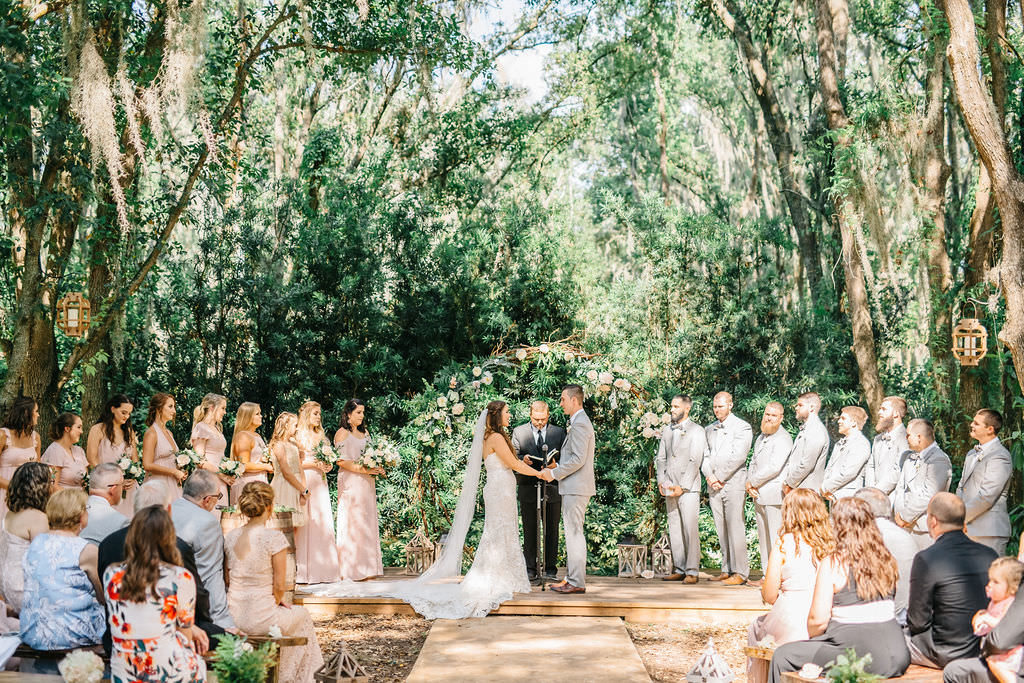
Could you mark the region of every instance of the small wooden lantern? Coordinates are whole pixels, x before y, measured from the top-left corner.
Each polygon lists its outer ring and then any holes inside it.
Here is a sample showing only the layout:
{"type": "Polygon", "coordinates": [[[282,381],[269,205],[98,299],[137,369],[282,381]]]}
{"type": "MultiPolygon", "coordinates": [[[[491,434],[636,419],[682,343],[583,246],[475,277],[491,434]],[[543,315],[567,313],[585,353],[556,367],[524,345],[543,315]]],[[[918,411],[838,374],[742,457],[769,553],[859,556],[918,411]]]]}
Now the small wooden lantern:
{"type": "Polygon", "coordinates": [[[427,537],[421,528],[409,542],[405,547],[406,563],[405,574],[414,575],[418,575],[422,573],[433,564],[435,557],[435,546],[427,537]]]}
{"type": "Polygon", "coordinates": [[[61,299],[57,305],[57,325],[68,337],[80,337],[84,335],[90,324],[91,306],[89,301],[80,293],[70,293],[61,299]]]}
{"type": "Polygon", "coordinates": [[[327,660],[323,666],[314,673],[314,679],[319,683],[334,683],[344,681],[349,681],[361,683],[367,683],[370,679],[367,673],[354,657],[347,650],[343,643],[340,650],[327,660]]]}
{"type": "Polygon", "coordinates": [[[736,678],[728,664],[723,657],[716,652],[713,643],[713,639],[709,639],[708,643],[704,651],[692,669],[686,676],[687,683],[729,683],[736,678]]]}
{"type": "Polygon", "coordinates": [[[640,577],[646,567],[648,552],[647,546],[639,543],[634,537],[628,537],[620,540],[617,545],[618,563],[618,577],[640,577]]]}
{"type": "Polygon", "coordinates": [[[655,543],[652,547],[651,552],[651,559],[652,569],[655,576],[660,577],[668,576],[673,573],[673,563],[670,543],[667,535],[663,534],[655,543]]]}
{"type": "Polygon", "coordinates": [[[953,331],[953,345],[952,352],[962,366],[978,366],[980,362],[987,354],[987,340],[988,334],[986,329],[977,318],[966,318],[960,320],[953,331]]]}

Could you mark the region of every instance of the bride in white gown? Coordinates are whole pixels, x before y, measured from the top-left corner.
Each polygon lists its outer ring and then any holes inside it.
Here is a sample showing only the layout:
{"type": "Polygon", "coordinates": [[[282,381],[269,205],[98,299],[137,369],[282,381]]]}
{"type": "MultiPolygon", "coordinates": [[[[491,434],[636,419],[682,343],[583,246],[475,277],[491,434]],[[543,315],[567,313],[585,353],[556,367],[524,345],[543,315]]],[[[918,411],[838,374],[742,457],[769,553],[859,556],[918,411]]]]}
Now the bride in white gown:
{"type": "Polygon", "coordinates": [[[395,597],[409,603],[417,613],[429,619],[456,619],[485,616],[518,592],[530,592],[530,587],[519,537],[515,471],[532,476],[539,474],[516,458],[507,431],[511,416],[507,403],[493,400],[480,414],[452,527],[440,558],[421,576],[413,580],[361,582],[345,581],[311,588],[314,595],[341,597],[395,597]],[[481,461],[486,463],[487,479],[484,489],[484,529],[472,566],[460,583],[453,582],[461,573],[462,551],[475,506],[481,461]]]}

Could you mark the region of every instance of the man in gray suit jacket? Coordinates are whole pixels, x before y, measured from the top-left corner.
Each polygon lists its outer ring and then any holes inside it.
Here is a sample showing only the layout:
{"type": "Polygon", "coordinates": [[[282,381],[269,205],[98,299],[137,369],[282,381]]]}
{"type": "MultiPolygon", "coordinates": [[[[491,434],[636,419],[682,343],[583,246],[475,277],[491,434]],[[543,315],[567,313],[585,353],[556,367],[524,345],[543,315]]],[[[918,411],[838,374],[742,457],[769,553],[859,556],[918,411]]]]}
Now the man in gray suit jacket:
{"type": "Polygon", "coordinates": [[[795,409],[796,418],[801,424],[793,445],[788,464],[783,489],[784,494],[795,488],[807,488],[817,492],[822,487],[829,445],[828,432],[819,417],[821,403],[819,395],[814,392],[807,392],[799,396],[795,409]]]}
{"type": "Polygon", "coordinates": [[[1007,497],[1010,479],[1013,471],[1011,454],[996,435],[1002,425],[1002,416],[997,410],[981,409],[975,415],[970,426],[971,437],[979,444],[967,454],[962,475],[956,493],[963,501],[966,507],[966,532],[975,541],[993,548],[1000,556],[1004,555],[1011,529],[1007,506],[1007,497]]]}
{"type": "Polygon", "coordinates": [[[820,493],[824,497],[833,501],[854,495],[864,484],[864,470],[871,453],[871,444],[860,431],[867,420],[867,412],[859,406],[847,406],[842,409],[838,422],[838,428],[842,438],[836,443],[826,469],[824,479],[820,493]]]}
{"type": "Polygon", "coordinates": [[[902,397],[891,396],[884,398],[878,412],[878,422],[869,460],[865,469],[865,486],[879,489],[888,495],[893,494],[903,463],[903,458],[909,449],[906,430],[902,421],[907,411],[906,401],[902,397]]]}
{"type": "Polygon", "coordinates": [[[582,386],[574,383],[564,386],[560,400],[560,407],[569,418],[566,436],[557,468],[542,470],[541,477],[547,481],[557,480],[562,501],[562,518],[566,544],[567,562],[567,576],[563,581],[551,586],[551,590],[562,593],[585,593],[587,544],[584,532],[584,517],[589,500],[596,492],[594,469],[595,437],[593,425],[583,409],[584,394],[582,386]]]}
{"type": "Polygon", "coordinates": [[[770,402],[765,407],[761,423],[761,431],[754,444],[754,452],[748,468],[747,491],[754,502],[762,567],[766,567],[771,550],[774,546],[782,521],[781,507],[783,498],[782,487],[786,467],[793,444],[792,437],[781,426],[785,408],[778,402],[770,402]]]}
{"type": "Polygon", "coordinates": [[[197,468],[183,484],[183,497],[173,501],[171,513],[177,535],[193,550],[201,579],[209,593],[210,614],[214,623],[224,629],[234,629],[235,625],[228,610],[223,572],[224,560],[224,541],[219,518],[211,512],[220,499],[216,475],[206,470],[197,468]]]}
{"type": "Polygon", "coordinates": [[[124,485],[123,471],[115,463],[105,463],[97,466],[91,473],[89,479],[89,497],[87,503],[88,523],[79,536],[97,546],[110,534],[128,525],[130,520],[112,507],[121,502],[124,485]]]}
{"type": "Polygon", "coordinates": [[[730,393],[722,391],[714,396],[713,411],[718,419],[706,428],[708,446],[701,468],[708,484],[709,498],[719,540],[722,557],[722,572],[712,580],[722,581],[724,585],[741,585],[745,583],[749,574],[749,561],[746,544],[744,512],[746,485],[746,462],[752,439],[751,425],[732,414],[733,400],[730,393]]]}
{"type": "Polygon", "coordinates": [[[677,395],[671,401],[671,424],[663,429],[656,461],[657,480],[660,492],[665,497],[668,528],[673,560],[673,573],[663,579],[667,581],[681,581],[692,584],[697,583],[701,553],[699,537],[698,518],[700,502],[700,468],[707,445],[704,428],[689,419],[692,401],[689,396],[677,395]]]}
{"type": "Polygon", "coordinates": [[[926,514],[928,503],[936,493],[948,491],[952,474],[951,460],[938,446],[934,439],[934,427],[930,421],[923,419],[914,419],[907,426],[909,449],[894,492],[894,521],[911,533],[920,550],[928,547],[934,542],[929,533],[926,514]]]}

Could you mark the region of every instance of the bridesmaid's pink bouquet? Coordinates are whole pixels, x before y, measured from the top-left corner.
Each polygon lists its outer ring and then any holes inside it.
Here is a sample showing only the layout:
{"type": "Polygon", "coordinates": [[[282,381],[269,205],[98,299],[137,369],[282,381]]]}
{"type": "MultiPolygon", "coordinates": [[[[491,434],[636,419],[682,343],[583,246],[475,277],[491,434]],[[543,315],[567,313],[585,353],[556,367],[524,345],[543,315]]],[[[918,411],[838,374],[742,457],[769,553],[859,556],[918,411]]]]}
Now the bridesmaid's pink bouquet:
{"type": "Polygon", "coordinates": [[[187,475],[191,475],[205,460],[205,456],[199,455],[194,449],[183,449],[175,453],[175,463],[178,469],[183,470],[187,475]]]}

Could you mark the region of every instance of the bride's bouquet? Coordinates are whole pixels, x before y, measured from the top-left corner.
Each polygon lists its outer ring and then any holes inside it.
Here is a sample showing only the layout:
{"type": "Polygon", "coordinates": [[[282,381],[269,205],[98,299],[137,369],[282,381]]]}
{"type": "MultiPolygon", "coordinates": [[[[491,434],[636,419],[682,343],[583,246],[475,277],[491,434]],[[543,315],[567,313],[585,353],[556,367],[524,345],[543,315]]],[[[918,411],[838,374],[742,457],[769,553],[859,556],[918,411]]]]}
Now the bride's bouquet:
{"type": "Polygon", "coordinates": [[[375,443],[369,445],[363,452],[357,462],[362,466],[371,469],[377,468],[390,469],[398,465],[401,461],[401,457],[397,445],[385,438],[381,438],[375,443]]]}
{"type": "Polygon", "coordinates": [[[205,457],[199,454],[193,449],[181,449],[175,455],[175,463],[177,468],[182,470],[189,476],[205,461],[205,457]]]}
{"type": "Polygon", "coordinates": [[[245,471],[245,463],[228,458],[223,458],[218,467],[218,472],[226,476],[233,477],[240,477],[245,471]]]}

